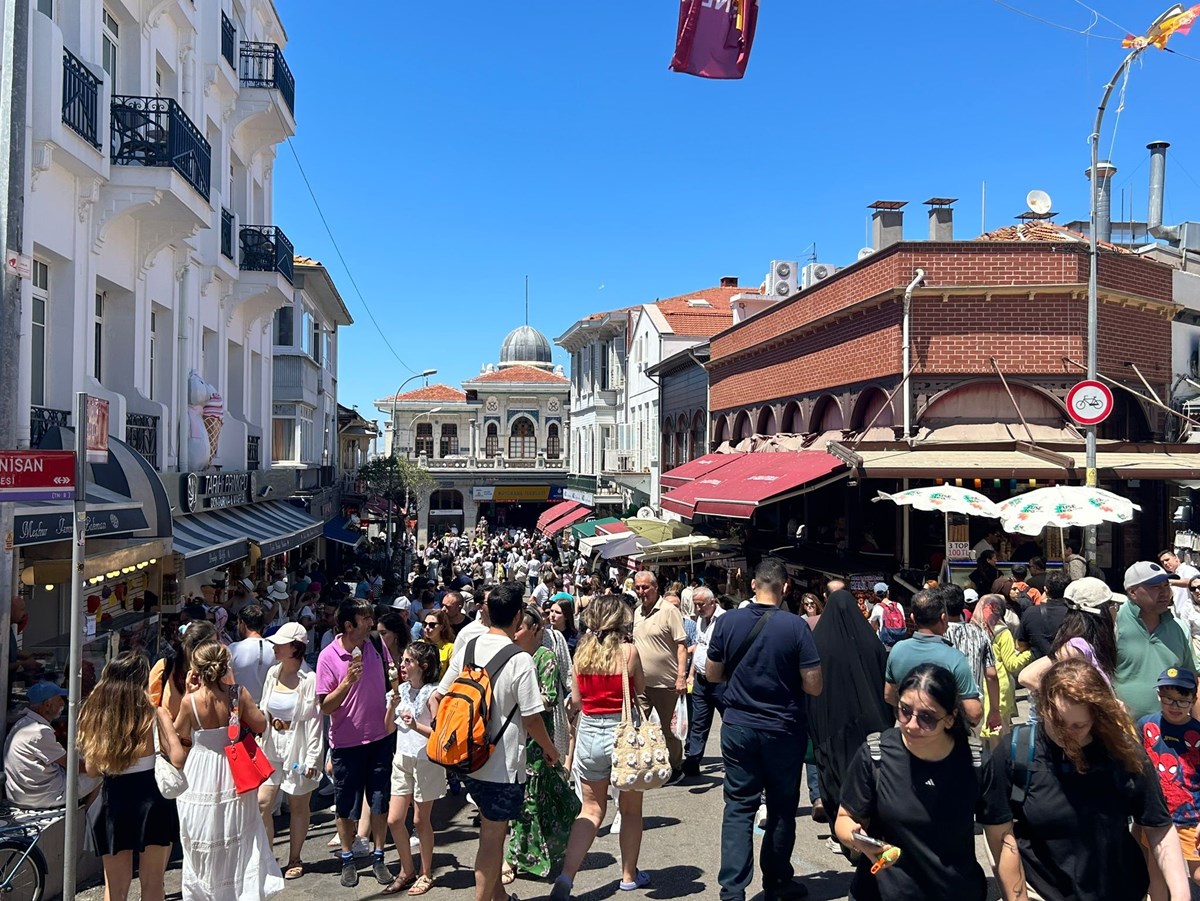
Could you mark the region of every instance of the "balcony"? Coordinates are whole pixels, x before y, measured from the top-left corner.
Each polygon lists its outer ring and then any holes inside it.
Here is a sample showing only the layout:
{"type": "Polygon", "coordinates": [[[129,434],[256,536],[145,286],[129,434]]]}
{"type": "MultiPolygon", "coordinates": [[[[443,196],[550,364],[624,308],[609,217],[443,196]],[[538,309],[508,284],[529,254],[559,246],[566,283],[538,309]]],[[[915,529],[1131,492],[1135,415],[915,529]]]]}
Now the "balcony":
{"type": "Polygon", "coordinates": [[[126,442],[145,459],[155,470],[159,470],[158,447],[159,416],[137,413],[126,413],[126,442]]]}
{"type": "Polygon", "coordinates": [[[221,16],[221,54],[230,67],[236,70],[237,66],[236,59],[236,27],[230,19],[222,11],[221,16]]]}
{"type": "Polygon", "coordinates": [[[70,411],[38,406],[31,406],[31,425],[30,448],[38,448],[43,438],[50,429],[58,427],[69,428],[70,416],[70,411]]]}
{"type": "Polygon", "coordinates": [[[293,282],[294,274],[293,270],[294,252],[293,245],[278,226],[263,226],[249,225],[242,226],[239,232],[240,240],[240,253],[239,268],[244,271],[274,272],[283,276],[289,283],[293,282]]]}
{"type": "Polygon", "coordinates": [[[248,435],[246,441],[246,459],[247,463],[246,467],[248,471],[258,471],[261,466],[261,436],[252,435],[248,435]]]}
{"type": "Polygon", "coordinates": [[[277,352],[272,362],[272,399],[277,403],[301,403],[311,407],[316,407],[318,399],[317,395],[319,367],[307,354],[295,353],[277,352]]]}
{"type": "Polygon", "coordinates": [[[235,260],[233,247],[234,219],[233,213],[226,209],[222,208],[221,212],[222,216],[221,223],[221,243],[220,248],[221,254],[231,261],[235,260]]]}
{"type": "Polygon", "coordinates": [[[95,148],[100,149],[99,130],[99,96],[100,80],[72,53],[64,48],[63,57],[62,121],[95,148]]]}
{"type": "Polygon", "coordinates": [[[242,41],[241,48],[240,82],[243,87],[262,88],[277,90],[290,111],[294,116],[295,83],[294,78],[279,47],[273,43],[253,42],[242,41]]]}
{"type": "Polygon", "coordinates": [[[211,146],[173,98],[114,96],[112,101],[111,134],[111,161],[116,166],[171,167],[207,201],[210,193],[211,163],[211,146]]]}
{"type": "Polygon", "coordinates": [[[645,473],[649,472],[650,454],[644,450],[620,450],[607,447],[604,451],[603,471],[607,473],[645,473]]]}

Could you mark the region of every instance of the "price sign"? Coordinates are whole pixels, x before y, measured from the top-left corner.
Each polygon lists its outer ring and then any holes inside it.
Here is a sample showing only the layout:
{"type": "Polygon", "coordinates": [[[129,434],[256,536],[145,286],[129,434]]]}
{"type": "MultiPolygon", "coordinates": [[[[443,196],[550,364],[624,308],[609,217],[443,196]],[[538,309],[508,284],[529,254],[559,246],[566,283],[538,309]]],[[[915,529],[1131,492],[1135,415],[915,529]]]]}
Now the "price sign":
{"type": "Polygon", "coordinates": [[[1072,419],[1078,423],[1087,426],[1096,425],[1105,420],[1112,412],[1114,400],[1111,390],[1104,383],[1094,380],[1085,380],[1078,383],[1068,392],[1066,400],[1068,412],[1072,419]]]}

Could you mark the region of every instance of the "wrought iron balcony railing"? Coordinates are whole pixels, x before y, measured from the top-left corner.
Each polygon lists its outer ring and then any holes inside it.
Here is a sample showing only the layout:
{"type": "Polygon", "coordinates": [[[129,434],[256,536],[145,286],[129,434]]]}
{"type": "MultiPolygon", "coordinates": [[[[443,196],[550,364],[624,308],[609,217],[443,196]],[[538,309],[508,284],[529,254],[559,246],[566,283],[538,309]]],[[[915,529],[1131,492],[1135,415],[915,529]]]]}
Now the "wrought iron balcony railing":
{"type": "Polygon", "coordinates": [[[39,447],[43,438],[51,428],[60,427],[68,427],[70,420],[70,411],[38,406],[31,406],[31,425],[30,446],[34,448],[39,447]]]}
{"type": "Polygon", "coordinates": [[[236,72],[237,67],[236,58],[236,26],[222,11],[221,16],[221,55],[236,72]]]}
{"type": "Polygon", "coordinates": [[[62,121],[96,148],[100,149],[99,130],[99,92],[100,80],[76,57],[68,50],[64,49],[63,72],[62,121]]]}
{"type": "Polygon", "coordinates": [[[159,470],[158,451],[158,433],[159,417],[152,414],[126,413],[126,442],[145,459],[154,469],[159,470]]]}
{"type": "Polygon", "coordinates": [[[239,266],[241,270],[254,271],[279,272],[291,283],[294,277],[293,268],[294,247],[278,226],[267,226],[245,225],[240,228],[240,243],[239,266]]]}
{"type": "Polygon", "coordinates": [[[233,214],[229,210],[222,208],[221,212],[222,216],[221,223],[221,254],[232,261],[235,260],[233,246],[234,218],[233,214]]]}
{"type": "Polygon", "coordinates": [[[295,88],[294,78],[279,47],[273,43],[242,41],[241,48],[240,84],[245,87],[256,87],[279,90],[290,111],[294,114],[295,88]]]}
{"type": "Polygon", "coordinates": [[[126,96],[114,96],[112,100],[111,141],[111,159],[114,165],[137,165],[149,167],[172,167],[207,200],[210,194],[211,160],[211,146],[175,100],[169,98],[126,96]]]}
{"type": "Polygon", "coordinates": [[[261,436],[247,435],[247,448],[246,452],[247,460],[247,470],[252,471],[256,471],[260,469],[261,461],[261,436]]]}

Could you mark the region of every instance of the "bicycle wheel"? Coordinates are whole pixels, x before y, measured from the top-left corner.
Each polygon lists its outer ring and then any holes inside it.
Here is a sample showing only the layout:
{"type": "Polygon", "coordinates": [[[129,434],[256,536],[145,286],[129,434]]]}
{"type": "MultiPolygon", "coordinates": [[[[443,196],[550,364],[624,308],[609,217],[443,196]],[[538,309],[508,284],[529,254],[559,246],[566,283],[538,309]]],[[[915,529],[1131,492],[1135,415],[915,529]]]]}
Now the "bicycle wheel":
{"type": "Polygon", "coordinates": [[[4,901],[42,901],[46,868],[44,857],[36,846],[22,859],[29,842],[18,839],[0,839],[0,898],[4,901]]]}

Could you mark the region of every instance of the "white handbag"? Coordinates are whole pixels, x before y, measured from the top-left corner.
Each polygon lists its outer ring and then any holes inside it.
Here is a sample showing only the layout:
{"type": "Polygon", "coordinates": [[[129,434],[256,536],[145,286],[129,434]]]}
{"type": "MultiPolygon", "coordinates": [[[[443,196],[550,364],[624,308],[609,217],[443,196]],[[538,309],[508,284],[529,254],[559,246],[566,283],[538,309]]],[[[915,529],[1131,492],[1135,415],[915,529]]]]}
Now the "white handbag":
{"type": "Polygon", "coordinates": [[[156,784],[160,793],[165,799],[172,800],[184,793],[188,787],[188,780],[182,771],[174,766],[161,750],[159,734],[159,725],[156,712],[155,722],[152,727],[155,753],[154,771],[156,784]]]}

